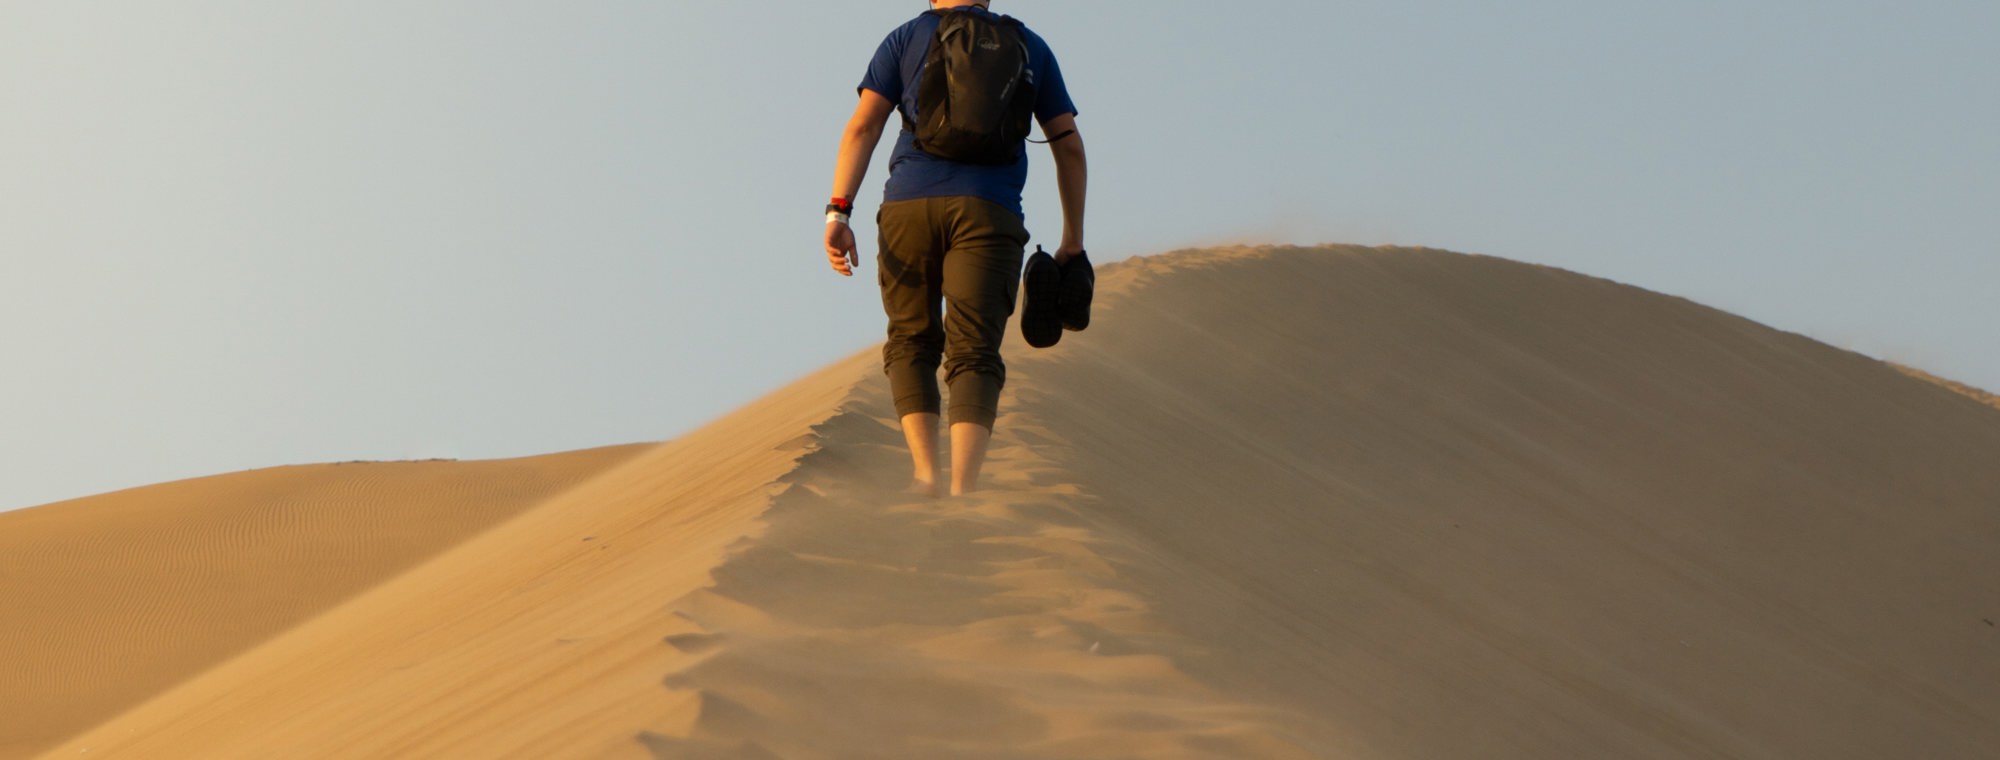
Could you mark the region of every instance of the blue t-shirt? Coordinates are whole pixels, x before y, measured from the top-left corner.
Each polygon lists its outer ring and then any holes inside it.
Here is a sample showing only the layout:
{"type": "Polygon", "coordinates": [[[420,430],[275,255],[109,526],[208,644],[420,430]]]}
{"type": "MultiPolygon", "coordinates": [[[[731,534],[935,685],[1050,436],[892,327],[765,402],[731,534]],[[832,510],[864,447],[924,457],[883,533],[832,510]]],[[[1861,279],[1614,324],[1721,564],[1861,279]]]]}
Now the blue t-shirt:
{"type": "MultiPolygon", "coordinates": [[[[958,163],[932,156],[917,148],[913,131],[901,129],[889,163],[890,174],[884,190],[884,202],[947,196],[977,196],[1022,214],[1021,195],[1029,171],[1026,150],[1014,165],[992,166],[958,163]]],[[[941,18],[928,12],[890,32],[877,50],[859,87],[874,91],[897,105],[911,122],[917,118],[917,87],[926,52],[941,18]]],[[[1044,40],[1023,26],[1036,95],[1034,113],[1039,122],[1076,112],[1054,55],[1044,40]]],[[[956,12],[989,13],[975,5],[956,12]]]]}

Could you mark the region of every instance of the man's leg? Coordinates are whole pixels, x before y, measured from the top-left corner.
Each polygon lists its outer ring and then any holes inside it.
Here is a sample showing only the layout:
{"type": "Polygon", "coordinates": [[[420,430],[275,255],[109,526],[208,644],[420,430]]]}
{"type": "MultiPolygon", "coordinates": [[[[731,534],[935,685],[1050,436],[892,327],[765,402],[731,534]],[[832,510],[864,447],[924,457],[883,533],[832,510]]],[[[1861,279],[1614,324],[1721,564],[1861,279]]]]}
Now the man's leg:
{"type": "Polygon", "coordinates": [[[990,441],[991,430],[989,426],[971,422],[959,422],[951,425],[951,440],[953,465],[950,491],[951,495],[960,495],[974,491],[990,441]]]}
{"type": "MultiPolygon", "coordinates": [[[[934,497],[939,495],[937,454],[939,413],[931,412],[919,412],[902,415],[900,420],[905,439],[912,456],[914,469],[911,492],[934,497]]],[[[953,430],[954,452],[956,452],[957,431],[953,430]]]]}
{"type": "Polygon", "coordinates": [[[884,203],[878,216],[878,244],[877,271],[888,328],[883,350],[884,364],[896,410],[912,455],[914,491],[935,495],[938,490],[937,427],[941,403],[936,375],[945,342],[941,305],[942,289],[941,245],[933,236],[927,201],[917,200],[884,203]]]}
{"type": "Polygon", "coordinates": [[[1018,216],[1003,207],[975,197],[936,198],[949,238],[943,264],[944,319],[946,380],[950,388],[950,413],[953,467],[952,494],[974,491],[985,456],[1006,371],[999,349],[1017,297],[1027,233],[1018,216]]]}

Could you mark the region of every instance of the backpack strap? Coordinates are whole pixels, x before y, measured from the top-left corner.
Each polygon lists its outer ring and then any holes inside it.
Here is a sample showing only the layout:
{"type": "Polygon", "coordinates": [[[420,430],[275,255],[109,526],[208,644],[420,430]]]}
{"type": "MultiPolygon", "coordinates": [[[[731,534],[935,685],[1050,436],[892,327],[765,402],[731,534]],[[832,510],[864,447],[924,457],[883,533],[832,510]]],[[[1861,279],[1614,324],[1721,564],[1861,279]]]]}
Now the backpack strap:
{"type": "MultiPolygon", "coordinates": [[[[910,44],[905,49],[901,63],[901,69],[915,73],[920,71],[923,58],[928,54],[929,48],[936,36],[935,29],[930,36],[920,40],[913,37],[910,44]],[[914,67],[908,66],[911,56],[918,57],[918,65],[914,67]],[[918,46],[921,41],[921,50],[918,46]]],[[[903,131],[916,132],[917,125],[903,107],[903,103],[898,102],[896,109],[901,117],[903,131]]],[[[941,24],[946,14],[953,12],[953,9],[933,8],[924,13],[938,16],[941,24]]],[[[905,81],[904,86],[907,91],[917,86],[917,81],[905,81]]]]}
{"type": "Polygon", "coordinates": [[[1076,129],[1067,129],[1056,135],[1046,140],[1034,140],[1030,137],[1027,141],[1032,143],[1041,144],[1051,144],[1076,134],[1076,129]]]}

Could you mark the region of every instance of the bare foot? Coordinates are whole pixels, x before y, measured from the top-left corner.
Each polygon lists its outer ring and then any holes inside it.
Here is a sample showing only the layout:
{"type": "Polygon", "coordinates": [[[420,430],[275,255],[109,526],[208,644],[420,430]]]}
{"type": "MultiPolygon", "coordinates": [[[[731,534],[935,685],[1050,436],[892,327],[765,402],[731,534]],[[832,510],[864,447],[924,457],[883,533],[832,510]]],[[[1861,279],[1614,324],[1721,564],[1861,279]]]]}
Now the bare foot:
{"type": "Polygon", "coordinates": [[[904,490],[908,493],[931,498],[937,498],[942,495],[938,486],[935,482],[927,482],[920,479],[913,479],[910,485],[904,490]]]}

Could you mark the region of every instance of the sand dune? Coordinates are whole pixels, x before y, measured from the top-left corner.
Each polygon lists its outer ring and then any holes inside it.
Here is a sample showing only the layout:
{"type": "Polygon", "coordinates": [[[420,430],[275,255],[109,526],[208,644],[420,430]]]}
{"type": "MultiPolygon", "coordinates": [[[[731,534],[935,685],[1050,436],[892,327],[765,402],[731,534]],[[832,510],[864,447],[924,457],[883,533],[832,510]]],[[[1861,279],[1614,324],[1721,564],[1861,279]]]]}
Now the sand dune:
{"type": "MultiPolygon", "coordinates": [[[[1103,268],[1098,319],[1048,352],[1015,346],[987,493],[933,501],[898,493],[906,464],[872,350],[835,365],[701,430],[570,482],[510,518],[291,627],[227,640],[236,655],[168,687],[134,688],[94,709],[135,706],[50,748],[42,757],[219,758],[309,757],[930,758],[1996,757],[2000,738],[2000,411],[1869,359],[1671,297],[1554,269],[1430,250],[1341,248],[1181,252],[1103,268]]],[[[78,556],[117,555],[133,539],[108,522],[43,542],[78,556]]],[[[75,662],[0,697],[28,704],[38,688],[106,689],[107,674],[75,662]]],[[[126,618],[45,602],[34,619],[116,630],[126,618]]],[[[269,509],[270,497],[221,487],[189,498],[211,509],[269,509]]],[[[214,566],[262,567],[238,542],[207,550],[214,566]]],[[[52,585],[47,600],[105,583],[88,577],[52,585]]],[[[2,541],[48,529],[0,523],[2,541]]],[[[377,516],[315,529],[361,533],[377,516]]],[[[53,522],[84,502],[28,511],[53,522]]],[[[420,501],[437,486],[411,485],[396,497],[420,501]]],[[[186,579],[161,596],[207,593],[186,579]]],[[[290,580],[247,584],[280,597],[290,580]]]]}
{"type": "Polygon", "coordinates": [[[0,757],[24,758],[225,659],[646,448],[632,445],[519,459],[476,462],[365,462],[273,468],[156,485],[0,515],[0,757]]]}

